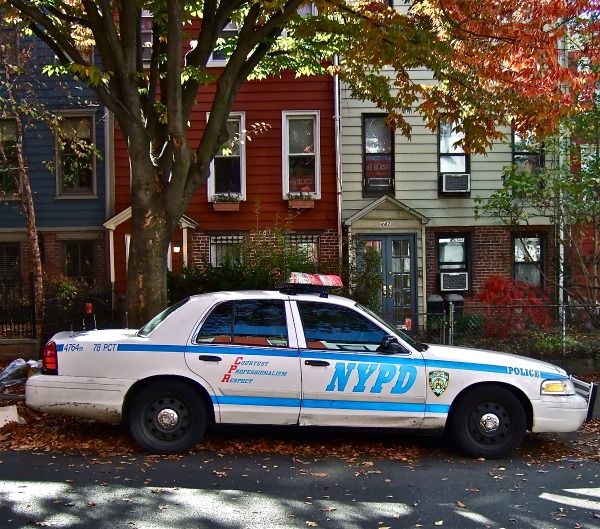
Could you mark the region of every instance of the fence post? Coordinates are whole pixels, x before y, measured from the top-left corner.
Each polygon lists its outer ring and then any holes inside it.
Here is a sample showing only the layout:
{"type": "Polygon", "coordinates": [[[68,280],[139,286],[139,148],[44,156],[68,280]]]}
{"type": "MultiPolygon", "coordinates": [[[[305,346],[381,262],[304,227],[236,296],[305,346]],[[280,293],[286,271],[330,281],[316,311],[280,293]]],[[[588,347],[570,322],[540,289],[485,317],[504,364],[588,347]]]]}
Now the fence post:
{"type": "Polygon", "coordinates": [[[449,322],[448,341],[448,345],[453,346],[454,330],[454,304],[453,302],[449,302],[449,310],[448,308],[449,316],[449,322]]]}

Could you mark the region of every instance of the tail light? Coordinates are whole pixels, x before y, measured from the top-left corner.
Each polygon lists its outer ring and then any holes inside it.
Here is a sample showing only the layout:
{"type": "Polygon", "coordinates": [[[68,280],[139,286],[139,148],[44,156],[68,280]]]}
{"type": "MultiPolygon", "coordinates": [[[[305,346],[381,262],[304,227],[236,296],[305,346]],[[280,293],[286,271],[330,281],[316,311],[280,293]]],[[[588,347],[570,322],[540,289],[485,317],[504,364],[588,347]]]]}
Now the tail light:
{"type": "Polygon", "coordinates": [[[54,375],[58,374],[58,362],[57,349],[56,345],[54,341],[49,341],[44,348],[42,359],[43,361],[41,370],[43,374],[54,375]]]}

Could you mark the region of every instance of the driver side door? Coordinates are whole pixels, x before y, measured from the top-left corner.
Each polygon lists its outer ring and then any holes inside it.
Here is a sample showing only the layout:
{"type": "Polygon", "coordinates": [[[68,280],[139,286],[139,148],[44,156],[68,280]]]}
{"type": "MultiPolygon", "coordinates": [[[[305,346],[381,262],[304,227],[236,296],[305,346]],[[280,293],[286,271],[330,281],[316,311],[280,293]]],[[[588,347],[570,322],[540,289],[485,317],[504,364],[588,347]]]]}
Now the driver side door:
{"type": "Polygon", "coordinates": [[[322,301],[299,301],[295,303],[296,313],[294,319],[299,322],[299,338],[302,385],[300,423],[307,425],[374,426],[419,427],[423,419],[425,410],[426,380],[424,360],[420,352],[411,349],[403,344],[399,352],[392,354],[381,351],[381,343],[390,334],[375,321],[359,310],[322,301]]]}

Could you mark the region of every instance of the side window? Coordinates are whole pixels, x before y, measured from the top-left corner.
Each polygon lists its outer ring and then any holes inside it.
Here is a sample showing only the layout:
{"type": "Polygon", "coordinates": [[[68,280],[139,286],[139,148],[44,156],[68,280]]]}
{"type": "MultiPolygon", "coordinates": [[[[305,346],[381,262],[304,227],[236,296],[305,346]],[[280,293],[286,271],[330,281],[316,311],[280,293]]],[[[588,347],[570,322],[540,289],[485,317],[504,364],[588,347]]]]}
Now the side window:
{"type": "Polygon", "coordinates": [[[231,343],[232,333],[233,311],[233,302],[227,302],[218,305],[213,310],[203,325],[196,339],[197,343],[231,343]]]}
{"type": "Polygon", "coordinates": [[[288,339],[285,309],[283,301],[258,300],[239,300],[220,304],[212,312],[203,325],[196,339],[196,343],[230,343],[242,345],[288,347],[288,339]]]}
{"type": "Polygon", "coordinates": [[[307,302],[298,302],[298,308],[302,321],[307,347],[313,349],[339,350],[350,351],[375,351],[381,344],[387,333],[365,317],[350,308],[321,303],[307,302]]]}

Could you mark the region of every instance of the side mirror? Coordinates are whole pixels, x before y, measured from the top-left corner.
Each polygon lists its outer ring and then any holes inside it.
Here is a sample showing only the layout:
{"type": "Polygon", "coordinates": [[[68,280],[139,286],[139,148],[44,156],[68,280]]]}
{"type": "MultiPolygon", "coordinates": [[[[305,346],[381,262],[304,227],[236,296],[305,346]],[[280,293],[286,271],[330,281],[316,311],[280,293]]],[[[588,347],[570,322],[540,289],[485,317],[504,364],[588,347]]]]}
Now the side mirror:
{"type": "Polygon", "coordinates": [[[396,337],[390,336],[388,335],[383,338],[381,345],[377,348],[377,352],[380,352],[386,354],[393,354],[404,353],[405,351],[401,345],[396,337]]]}

